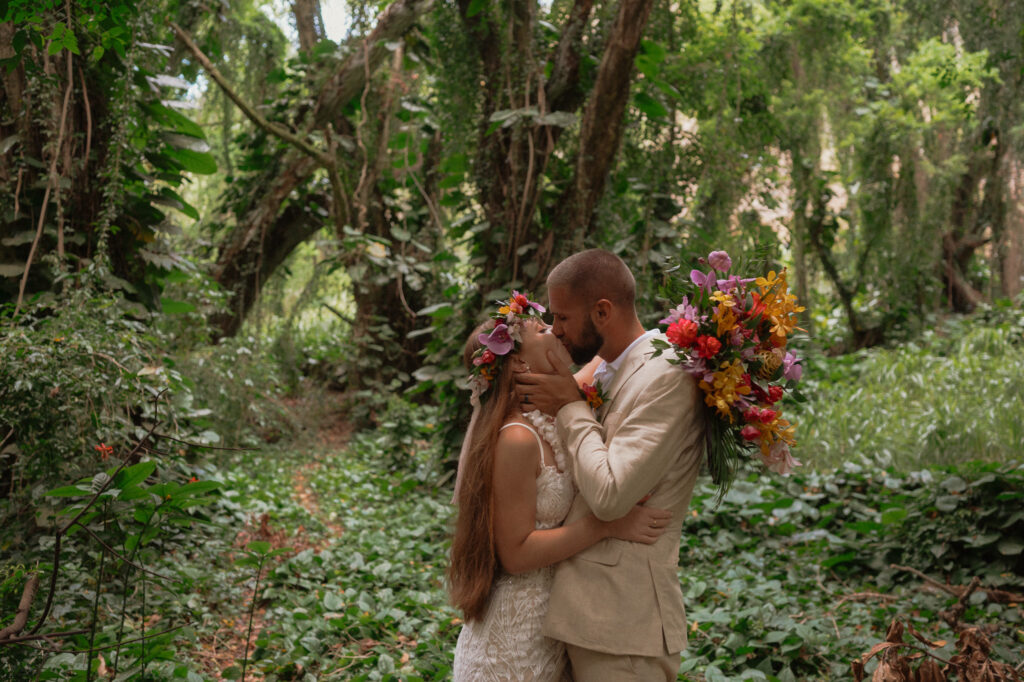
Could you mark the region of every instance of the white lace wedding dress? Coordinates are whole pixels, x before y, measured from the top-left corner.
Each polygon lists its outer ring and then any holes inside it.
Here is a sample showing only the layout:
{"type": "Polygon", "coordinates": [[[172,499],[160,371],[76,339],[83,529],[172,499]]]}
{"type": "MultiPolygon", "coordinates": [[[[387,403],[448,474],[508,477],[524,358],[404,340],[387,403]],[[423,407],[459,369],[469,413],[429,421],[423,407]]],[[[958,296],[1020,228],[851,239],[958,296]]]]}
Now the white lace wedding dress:
{"type": "MultiPolygon", "coordinates": [[[[563,643],[543,636],[540,631],[547,612],[554,567],[547,567],[517,575],[499,573],[491,592],[486,613],[482,619],[466,623],[461,632],[456,647],[453,674],[454,682],[557,682],[569,680],[567,658],[563,643]]],[[[529,429],[537,437],[541,460],[541,472],[537,478],[536,529],[549,529],[561,525],[569,511],[574,495],[572,476],[567,467],[564,450],[551,421],[537,411],[524,415],[537,429],[521,424],[509,424],[502,428],[518,427],[529,429]],[[556,465],[545,465],[539,430],[554,450],[556,465]]]]}

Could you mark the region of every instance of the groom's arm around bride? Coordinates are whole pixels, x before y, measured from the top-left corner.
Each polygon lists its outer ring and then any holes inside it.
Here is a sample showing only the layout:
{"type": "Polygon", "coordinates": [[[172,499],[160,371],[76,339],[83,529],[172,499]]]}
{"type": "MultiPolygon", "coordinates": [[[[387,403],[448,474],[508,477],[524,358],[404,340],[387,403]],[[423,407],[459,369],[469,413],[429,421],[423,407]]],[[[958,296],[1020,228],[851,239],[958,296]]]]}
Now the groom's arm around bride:
{"type": "Polygon", "coordinates": [[[648,505],[673,511],[668,531],[652,546],[606,539],[557,566],[544,633],[567,643],[575,680],[675,680],[686,638],[685,614],[677,571],[681,530],[703,454],[703,413],[695,380],[662,357],[653,357],[655,332],[645,332],[635,312],[635,285],[631,273],[618,257],[606,251],[592,250],[573,255],[558,265],[548,277],[550,307],[554,317],[553,330],[579,364],[598,354],[606,360],[597,371],[604,402],[595,412],[581,399],[567,367],[555,375],[521,375],[516,386],[526,405],[555,415],[557,428],[573,460],[578,493],[566,523],[592,512],[601,519],[616,519],[649,494],[648,505]]]}

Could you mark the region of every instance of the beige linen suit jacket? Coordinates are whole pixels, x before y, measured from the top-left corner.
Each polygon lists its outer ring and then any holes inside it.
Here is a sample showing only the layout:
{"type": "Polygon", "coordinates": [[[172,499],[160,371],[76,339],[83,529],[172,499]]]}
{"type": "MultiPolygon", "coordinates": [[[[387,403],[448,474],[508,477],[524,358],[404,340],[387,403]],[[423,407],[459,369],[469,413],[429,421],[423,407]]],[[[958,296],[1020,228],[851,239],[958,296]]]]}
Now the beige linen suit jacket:
{"type": "Polygon", "coordinates": [[[673,516],[667,531],[652,546],[607,538],[557,565],[548,612],[543,631],[545,635],[584,648],[617,655],[659,656],[681,652],[686,646],[686,620],[677,568],[682,525],[699,471],[704,448],[704,419],[696,381],[664,357],[654,357],[650,338],[631,349],[608,387],[602,387],[607,397],[596,416],[584,401],[563,406],[556,417],[556,427],[572,458],[578,491],[565,523],[569,523],[592,512],[603,521],[622,517],[644,496],[651,493],[647,506],[672,510],[673,516]]]}

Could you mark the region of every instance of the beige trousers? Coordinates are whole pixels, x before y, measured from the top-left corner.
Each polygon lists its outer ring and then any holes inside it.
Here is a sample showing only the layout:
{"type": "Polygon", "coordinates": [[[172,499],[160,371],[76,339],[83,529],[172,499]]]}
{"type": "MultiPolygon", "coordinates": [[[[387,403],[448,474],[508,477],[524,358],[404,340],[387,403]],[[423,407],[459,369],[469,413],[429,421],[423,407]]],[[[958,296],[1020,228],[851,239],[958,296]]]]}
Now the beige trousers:
{"type": "Polygon", "coordinates": [[[568,644],[567,649],[571,664],[572,677],[575,682],[656,682],[660,680],[667,682],[675,682],[678,677],[678,671],[681,661],[681,652],[657,657],[610,654],[596,651],[568,644]]]}

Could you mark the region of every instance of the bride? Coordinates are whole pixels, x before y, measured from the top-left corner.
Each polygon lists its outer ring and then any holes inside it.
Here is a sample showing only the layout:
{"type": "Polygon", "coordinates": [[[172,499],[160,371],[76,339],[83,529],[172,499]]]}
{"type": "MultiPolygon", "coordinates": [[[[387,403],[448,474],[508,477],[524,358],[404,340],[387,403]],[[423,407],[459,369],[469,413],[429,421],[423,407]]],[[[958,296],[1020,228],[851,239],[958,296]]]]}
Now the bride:
{"type": "Polygon", "coordinates": [[[642,499],[624,518],[604,523],[592,515],[563,526],[575,493],[569,461],[551,419],[538,411],[522,414],[512,394],[514,371],[555,372],[546,355],[550,351],[568,366],[569,354],[538,316],[545,310],[516,291],[489,321],[477,328],[466,343],[463,360],[470,372],[474,411],[460,457],[455,496],[459,509],[452,543],[448,576],[452,602],[463,611],[465,623],[455,648],[454,681],[556,681],[569,679],[564,643],[541,636],[541,628],[546,614],[554,564],[607,537],[650,544],[663,533],[672,512],[642,507],[642,499]]]}

